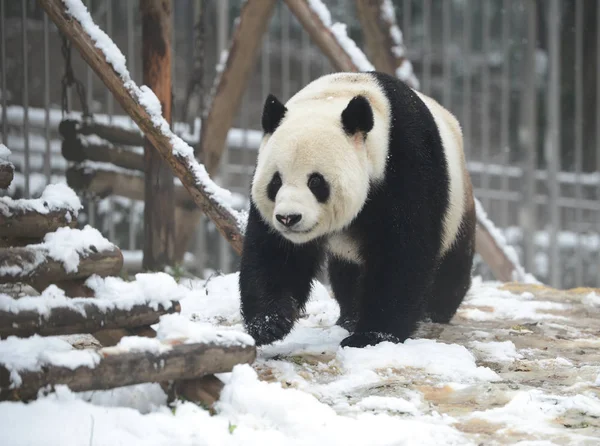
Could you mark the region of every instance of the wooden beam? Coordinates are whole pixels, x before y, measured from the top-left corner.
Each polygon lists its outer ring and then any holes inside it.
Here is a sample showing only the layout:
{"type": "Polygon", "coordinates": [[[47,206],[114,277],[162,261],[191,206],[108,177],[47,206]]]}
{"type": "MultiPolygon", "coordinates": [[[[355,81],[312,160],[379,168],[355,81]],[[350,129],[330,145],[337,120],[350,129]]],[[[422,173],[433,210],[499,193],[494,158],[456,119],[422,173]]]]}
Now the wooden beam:
{"type": "Polygon", "coordinates": [[[5,338],[12,335],[22,337],[27,337],[36,334],[44,336],[62,335],[80,333],[94,333],[100,330],[135,327],[150,325],[157,323],[161,315],[180,312],[180,303],[173,301],[171,307],[165,308],[159,304],[157,309],[152,305],[135,305],[129,309],[121,309],[115,308],[105,309],[92,300],[85,302],[78,301],[73,303],[72,307],[57,307],[50,309],[48,313],[41,314],[36,311],[23,311],[15,312],[0,310],[0,338],[5,338]]]}
{"type": "MultiPolygon", "coordinates": [[[[174,198],[174,186],[172,173],[150,141],[146,140],[144,147],[144,179],[145,183],[143,247],[142,266],[144,270],[162,270],[167,266],[174,266],[175,228],[174,215],[175,211],[174,198]]],[[[171,94],[171,53],[172,7],[171,0],[144,0],[140,5],[142,28],[142,48],[143,82],[153,90],[160,102],[163,117],[170,124],[172,107],[171,94]]]]}
{"type": "Polygon", "coordinates": [[[63,140],[62,145],[62,155],[66,160],[74,162],[81,162],[87,160],[97,162],[101,162],[110,163],[123,168],[144,171],[144,158],[142,154],[122,147],[114,145],[107,141],[103,143],[93,143],[84,140],[82,136],[77,136],[76,138],[63,140]]]}
{"type": "Polygon", "coordinates": [[[139,89],[133,81],[128,81],[127,86],[121,77],[106,60],[104,53],[82,27],[65,9],[64,3],[59,0],[37,0],[40,5],[63,34],[70,40],[86,62],[94,71],[113,94],[118,103],[122,106],[124,110],[136,123],[140,129],[152,143],[191,195],[195,202],[215,224],[218,230],[232,246],[236,252],[241,253],[243,244],[242,237],[237,219],[230,209],[222,206],[214,197],[210,190],[214,184],[205,184],[199,181],[193,169],[197,169],[190,158],[177,151],[173,151],[173,143],[170,135],[162,130],[159,125],[154,123],[146,108],[138,102],[139,89]]]}
{"type": "Polygon", "coordinates": [[[48,364],[39,371],[18,371],[23,383],[18,387],[10,389],[12,383],[10,371],[0,363],[0,400],[19,400],[24,401],[35,399],[39,390],[43,388],[51,388],[57,385],[66,385],[74,392],[94,390],[102,390],[148,382],[159,382],[199,378],[209,374],[229,372],[236,364],[251,364],[257,355],[255,345],[224,346],[212,343],[202,344],[196,343],[184,344],[175,344],[161,354],[150,351],[121,353],[118,346],[105,348],[98,351],[101,359],[93,368],[81,366],[74,369],[48,364]]]}
{"type": "Polygon", "coordinates": [[[212,175],[216,173],[226,142],[228,133],[230,129],[253,71],[263,37],[266,31],[277,2],[276,0],[248,0],[243,4],[240,14],[238,24],[235,29],[223,71],[217,77],[215,81],[214,92],[207,119],[202,123],[199,154],[209,174],[212,175]]]}
{"type": "Polygon", "coordinates": [[[7,189],[10,185],[14,177],[14,167],[12,163],[3,161],[0,161],[0,189],[7,189]]]}
{"type": "MultiPolygon", "coordinates": [[[[357,13],[369,58],[378,71],[397,76],[398,70],[404,63],[409,63],[404,54],[405,48],[402,43],[400,31],[397,25],[392,2],[388,0],[355,0],[357,13]]],[[[418,82],[411,70],[408,76],[398,76],[412,88],[419,88],[418,82]]]]}
{"type": "MultiPolygon", "coordinates": [[[[66,172],[67,185],[77,191],[86,191],[97,197],[105,197],[111,195],[123,196],[131,199],[143,201],[145,196],[144,187],[144,175],[130,172],[101,169],[94,169],[84,165],[76,165],[68,168],[66,172]]],[[[174,196],[173,200],[175,205],[181,207],[188,209],[196,209],[195,205],[190,195],[185,188],[181,186],[176,186],[174,192],[174,196]]]]}
{"type": "Polygon", "coordinates": [[[51,284],[63,281],[70,281],[87,278],[94,274],[103,277],[118,275],[123,267],[123,257],[121,251],[116,247],[110,250],[93,252],[95,248],[90,247],[91,253],[81,254],[77,272],[69,272],[65,270],[63,263],[49,256],[45,249],[29,246],[18,248],[0,248],[0,283],[25,283],[31,285],[38,291],[42,291],[51,284]],[[18,272],[11,275],[11,269],[18,272]]]}
{"type": "Polygon", "coordinates": [[[312,9],[307,0],[284,0],[288,7],[298,20],[314,42],[326,56],[337,71],[347,71],[354,72],[359,70],[349,54],[344,49],[340,44],[331,30],[329,24],[323,22],[322,18],[312,9]]]}

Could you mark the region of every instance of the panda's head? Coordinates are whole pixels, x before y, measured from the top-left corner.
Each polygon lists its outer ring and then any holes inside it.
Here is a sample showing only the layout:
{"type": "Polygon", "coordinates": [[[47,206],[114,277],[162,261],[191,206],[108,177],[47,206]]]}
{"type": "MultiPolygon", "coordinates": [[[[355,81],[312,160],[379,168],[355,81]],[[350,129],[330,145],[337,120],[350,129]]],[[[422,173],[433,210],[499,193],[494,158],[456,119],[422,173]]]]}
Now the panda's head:
{"type": "Polygon", "coordinates": [[[370,171],[365,141],[374,124],[373,110],[365,96],[359,95],[352,97],[324,97],[292,104],[288,103],[289,109],[270,94],[264,105],[262,124],[265,135],[261,144],[251,190],[252,199],[265,222],[291,242],[301,244],[346,227],[358,214],[365,203],[369,189],[370,171]]]}

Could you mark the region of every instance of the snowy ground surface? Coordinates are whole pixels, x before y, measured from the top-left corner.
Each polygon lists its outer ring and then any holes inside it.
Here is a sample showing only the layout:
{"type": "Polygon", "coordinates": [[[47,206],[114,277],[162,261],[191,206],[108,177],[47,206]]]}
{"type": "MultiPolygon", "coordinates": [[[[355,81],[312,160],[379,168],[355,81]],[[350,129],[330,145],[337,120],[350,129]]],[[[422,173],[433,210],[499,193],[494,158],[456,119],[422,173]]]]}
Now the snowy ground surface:
{"type": "MultiPolygon", "coordinates": [[[[218,376],[226,383],[215,416],[192,402],[180,401],[169,407],[159,384],[145,384],[107,391],[74,393],[64,387],[29,404],[0,402],[0,435],[2,445],[232,445],[236,444],[337,445],[495,445],[599,444],[600,433],[600,297],[591,290],[557,291],[537,285],[497,285],[476,280],[468,297],[451,325],[424,324],[417,337],[401,345],[386,343],[363,349],[339,349],[339,343],[348,333],[334,324],[339,310],[325,287],[317,283],[305,316],[286,340],[259,349],[257,362],[218,376]]],[[[236,274],[214,277],[207,281],[182,279],[179,284],[166,277],[160,291],[181,299],[183,317],[199,326],[242,331],[236,274]]],[[[90,345],[85,335],[65,338],[75,346],[90,345]]],[[[119,293],[126,288],[114,278],[104,284],[119,293]]],[[[169,317],[158,330],[177,330],[169,317]]],[[[140,283],[148,283],[148,275],[139,275],[140,283]]]]}

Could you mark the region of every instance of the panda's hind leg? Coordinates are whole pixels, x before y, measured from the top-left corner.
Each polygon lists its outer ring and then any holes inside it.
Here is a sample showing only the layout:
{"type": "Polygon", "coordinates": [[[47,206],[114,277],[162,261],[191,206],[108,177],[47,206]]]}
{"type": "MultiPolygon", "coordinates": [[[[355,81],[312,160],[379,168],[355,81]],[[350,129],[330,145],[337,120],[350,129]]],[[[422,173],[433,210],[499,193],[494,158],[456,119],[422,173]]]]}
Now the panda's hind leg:
{"type": "Polygon", "coordinates": [[[459,236],[451,248],[447,251],[440,264],[434,282],[431,295],[428,301],[426,315],[432,322],[441,323],[448,323],[455,314],[471,285],[471,278],[475,241],[474,237],[476,222],[474,208],[465,213],[460,229],[459,236]]]}
{"type": "Polygon", "coordinates": [[[358,310],[359,306],[358,297],[360,294],[362,270],[361,266],[355,263],[347,261],[331,255],[328,260],[328,273],[334,297],[338,303],[340,310],[340,315],[335,324],[353,333],[358,319],[358,310]]]}

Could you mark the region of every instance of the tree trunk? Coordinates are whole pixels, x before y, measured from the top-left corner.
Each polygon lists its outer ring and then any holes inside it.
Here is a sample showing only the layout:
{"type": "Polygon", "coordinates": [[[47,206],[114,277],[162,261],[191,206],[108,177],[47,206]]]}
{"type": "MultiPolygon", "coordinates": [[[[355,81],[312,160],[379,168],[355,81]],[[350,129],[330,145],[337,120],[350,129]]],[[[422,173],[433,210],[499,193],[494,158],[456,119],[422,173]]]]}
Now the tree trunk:
{"type": "Polygon", "coordinates": [[[208,374],[229,372],[236,364],[252,363],[256,355],[256,349],[254,345],[242,346],[221,346],[217,344],[178,344],[161,353],[146,352],[119,352],[118,348],[110,347],[99,350],[100,362],[93,368],[82,366],[75,369],[48,364],[43,367],[41,371],[19,371],[23,384],[11,390],[10,371],[0,364],[0,400],[30,400],[36,397],[39,389],[60,385],[66,385],[74,392],[94,390],[103,390],[142,383],[199,378],[208,374]]]}
{"type": "Polygon", "coordinates": [[[36,334],[47,336],[62,335],[80,333],[92,333],[106,329],[136,327],[150,325],[157,323],[161,315],[180,312],[180,306],[178,302],[172,302],[171,308],[165,308],[160,304],[156,310],[151,304],[135,305],[130,309],[120,309],[116,308],[104,309],[92,301],[88,302],[74,302],[74,308],[68,307],[62,307],[52,308],[48,314],[41,314],[36,311],[21,311],[16,313],[9,311],[0,310],[0,338],[5,338],[12,335],[26,337],[36,334]]]}
{"type": "MultiPolygon", "coordinates": [[[[146,141],[144,149],[145,195],[144,220],[143,270],[163,270],[165,266],[174,264],[175,229],[174,220],[174,187],[172,173],[150,141],[146,141]]],[[[142,27],[142,55],[144,84],[152,89],[161,103],[162,113],[167,122],[171,122],[171,38],[172,27],[171,0],[146,0],[140,3],[142,27]]]]}

